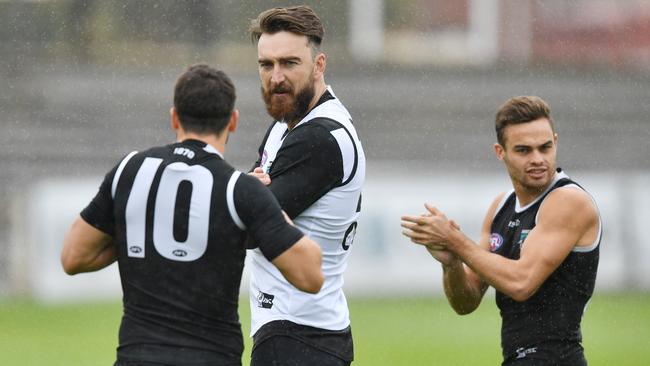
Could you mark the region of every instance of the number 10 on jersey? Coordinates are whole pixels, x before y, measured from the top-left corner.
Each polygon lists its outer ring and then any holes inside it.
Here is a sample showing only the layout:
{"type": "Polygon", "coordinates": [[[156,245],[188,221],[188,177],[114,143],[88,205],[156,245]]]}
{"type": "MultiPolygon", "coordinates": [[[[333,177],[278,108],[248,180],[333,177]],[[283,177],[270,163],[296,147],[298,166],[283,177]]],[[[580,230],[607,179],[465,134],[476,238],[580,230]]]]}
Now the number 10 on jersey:
{"type": "MultiPolygon", "coordinates": [[[[208,169],[200,165],[188,165],[182,162],[175,162],[164,167],[159,183],[154,203],[154,212],[152,221],[153,243],[157,252],[165,258],[176,261],[193,261],[201,257],[205,252],[208,242],[209,218],[213,177],[208,169]],[[182,182],[189,182],[191,186],[191,196],[189,206],[188,228],[187,237],[183,243],[178,241],[173,237],[174,221],[179,187],[182,182]]],[[[127,202],[125,215],[127,252],[129,257],[145,258],[145,241],[147,209],[149,194],[153,184],[154,178],[163,160],[158,158],[147,157],[143,162],[137,173],[127,202]]]]}

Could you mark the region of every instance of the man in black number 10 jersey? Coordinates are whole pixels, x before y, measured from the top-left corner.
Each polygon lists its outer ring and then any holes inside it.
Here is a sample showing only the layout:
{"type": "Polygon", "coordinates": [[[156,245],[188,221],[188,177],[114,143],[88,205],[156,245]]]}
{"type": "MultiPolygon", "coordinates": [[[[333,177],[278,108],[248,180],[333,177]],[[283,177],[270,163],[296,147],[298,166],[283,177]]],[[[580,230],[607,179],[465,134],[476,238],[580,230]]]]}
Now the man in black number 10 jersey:
{"type": "Polygon", "coordinates": [[[497,142],[494,146],[497,157],[504,162],[513,185],[512,190],[495,198],[486,215],[478,246],[466,236],[455,222],[449,220],[435,207],[427,205],[427,215],[402,217],[403,233],[416,243],[425,245],[434,258],[442,263],[445,292],[452,307],[460,314],[470,313],[478,307],[489,284],[496,289],[496,301],[502,316],[501,341],[504,365],[585,365],[580,324],[585,307],[593,292],[598,264],[601,223],[597,207],[590,195],[556,166],[557,138],[547,103],[538,97],[525,96],[508,99],[499,109],[496,116],[497,142]]]}
{"type": "Polygon", "coordinates": [[[65,238],[61,259],[64,270],[69,274],[99,270],[117,260],[122,283],[124,312],[120,329],[116,365],[241,365],[243,342],[237,310],[240,283],[246,251],[246,238],[250,235],[266,258],[295,286],[305,292],[317,293],[322,285],[321,256],[318,245],[288,223],[272,193],[255,178],[237,171],[222,159],[228,135],[236,130],[239,112],[234,109],[235,89],[227,75],[204,65],[194,65],[179,77],[174,90],[174,105],[171,110],[171,125],[177,136],[177,143],[128,154],[106,176],[96,196],[75,221],[65,238]]]}

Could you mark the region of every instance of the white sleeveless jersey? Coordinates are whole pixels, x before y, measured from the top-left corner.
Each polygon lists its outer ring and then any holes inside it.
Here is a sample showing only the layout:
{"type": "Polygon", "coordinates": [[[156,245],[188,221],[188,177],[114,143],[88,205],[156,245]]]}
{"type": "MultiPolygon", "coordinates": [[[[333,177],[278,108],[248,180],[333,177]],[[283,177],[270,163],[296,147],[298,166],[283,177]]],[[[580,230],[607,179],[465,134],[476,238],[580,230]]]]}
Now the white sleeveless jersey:
{"type": "MultiPolygon", "coordinates": [[[[349,113],[328,86],[331,99],[321,102],[289,132],[285,123],[275,122],[269,131],[258,164],[267,172],[271,172],[272,182],[278,178],[274,177],[274,162],[281,162],[284,149],[291,151],[292,156],[310,156],[305,169],[316,169],[312,175],[306,170],[301,170],[301,176],[290,178],[309,187],[308,182],[323,169],[337,172],[333,186],[328,191],[304,197],[297,195],[300,199],[315,200],[311,204],[292,219],[297,227],[320,245],[323,256],[322,265],[325,281],[320,292],[316,294],[308,294],[297,289],[288,282],[274,265],[266,259],[259,249],[248,251],[252,258],[250,292],[252,318],[251,337],[262,325],[275,320],[287,320],[300,324],[330,330],[342,330],[350,324],[346,299],[342,289],[347,261],[356,231],[357,220],[360,212],[361,190],[365,175],[365,156],[349,113]],[[316,139],[331,141],[323,143],[324,148],[314,148],[310,140],[316,139]],[[335,164],[327,167],[322,164],[335,164]]],[[[291,211],[283,205],[283,209],[293,216],[291,211]]],[[[284,165],[291,166],[290,162],[282,161],[284,165]]]]}

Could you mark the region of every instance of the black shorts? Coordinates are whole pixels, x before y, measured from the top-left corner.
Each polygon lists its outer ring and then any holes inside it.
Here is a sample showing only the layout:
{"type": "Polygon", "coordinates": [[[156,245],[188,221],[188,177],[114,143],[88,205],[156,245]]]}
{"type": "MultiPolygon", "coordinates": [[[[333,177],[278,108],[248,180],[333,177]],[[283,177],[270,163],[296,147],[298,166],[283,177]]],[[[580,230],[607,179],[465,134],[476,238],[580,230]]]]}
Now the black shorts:
{"type": "MultiPolygon", "coordinates": [[[[161,363],[157,362],[139,361],[131,361],[117,360],[113,366],[176,366],[185,365],[185,362],[177,363],[161,363]]],[[[203,365],[207,366],[216,365],[241,366],[241,363],[206,363],[203,365]]]]}
{"type": "Polygon", "coordinates": [[[350,365],[353,359],[353,346],[350,326],[340,331],[332,331],[301,325],[288,321],[281,320],[268,323],[258,330],[253,338],[254,343],[251,355],[251,366],[298,366],[302,365],[317,366],[345,366],[350,365]]]}
{"type": "Polygon", "coordinates": [[[216,352],[192,348],[183,347],[165,346],[149,344],[139,344],[141,345],[124,346],[118,347],[117,356],[117,360],[113,366],[170,366],[174,365],[195,366],[210,366],[214,365],[227,366],[241,366],[241,355],[226,355],[216,352]]]}
{"type": "Polygon", "coordinates": [[[502,364],[504,366],[587,366],[587,362],[584,356],[583,346],[576,342],[545,342],[537,345],[519,349],[513,353],[506,356],[502,364]]]}

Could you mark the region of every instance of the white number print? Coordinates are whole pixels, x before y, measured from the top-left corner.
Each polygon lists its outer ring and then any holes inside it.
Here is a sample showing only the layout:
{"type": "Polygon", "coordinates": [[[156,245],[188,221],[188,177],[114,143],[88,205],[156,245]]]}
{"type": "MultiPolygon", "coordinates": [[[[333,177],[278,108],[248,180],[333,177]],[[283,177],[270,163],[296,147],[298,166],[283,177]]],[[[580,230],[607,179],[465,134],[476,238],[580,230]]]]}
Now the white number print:
{"type": "MultiPolygon", "coordinates": [[[[162,173],[154,204],[153,227],[153,241],[156,251],[165,258],[177,261],[193,261],[201,257],[205,252],[208,242],[209,218],[213,177],[209,170],[199,165],[190,166],[180,161],[166,166],[162,173]],[[192,190],[189,207],[188,230],[187,237],[184,242],[179,242],[174,238],[173,229],[176,200],[179,186],[184,181],[191,182],[192,190]]],[[[150,158],[145,159],[135,178],[133,186],[126,205],[126,224],[127,252],[129,257],[145,258],[146,209],[147,201],[154,177],[163,159],[150,158]]]]}

